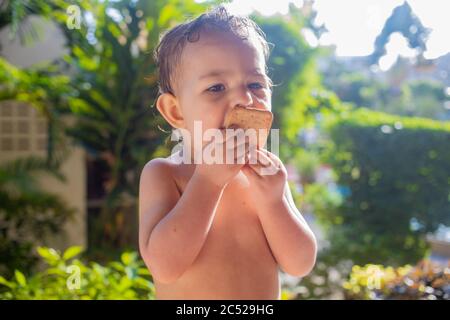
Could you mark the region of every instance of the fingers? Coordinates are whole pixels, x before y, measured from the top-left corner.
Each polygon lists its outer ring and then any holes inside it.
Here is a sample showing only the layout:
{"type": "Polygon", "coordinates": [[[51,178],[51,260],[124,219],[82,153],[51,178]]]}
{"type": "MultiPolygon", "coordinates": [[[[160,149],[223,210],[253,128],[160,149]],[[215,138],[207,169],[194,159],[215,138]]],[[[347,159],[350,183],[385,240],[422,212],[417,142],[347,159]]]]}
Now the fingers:
{"type": "Polygon", "coordinates": [[[223,155],[223,159],[225,163],[230,164],[234,163],[245,164],[249,158],[248,154],[255,151],[257,147],[257,141],[254,137],[250,136],[245,133],[244,129],[235,127],[223,129],[219,129],[221,134],[216,135],[210,143],[208,144],[210,148],[215,148],[215,150],[221,150],[221,154],[223,155]]]}
{"type": "Polygon", "coordinates": [[[218,135],[220,139],[216,139],[216,143],[220,143],[224,144],[227,149],[233,149],[235,148],[248,142],[250,146],[256,147],[258,141],[256,136],[247,133],[244,129],[239,127],[235,125],[233,125],[228,128],[220,129],[220,134],[218,135]]]}
{"type": "Polygon", "coordinates": [[[236,164],[245,164],[247,160],[249,151],[249,144],[247,143],[244,144],[246,145],[242,145],[236,149],[236,156],[234,159],[236,164]]]}
{"type": "Polygon", "coordinates": [[[278,170],[277,166],[276,165],[264,152],[257,148],[256,152],[251,154],[251,157],[248,162],[247,162],[250,168],[261,178],[265,175],[271,175],[275,174],[278,170]]]}
{"type": "Polygon", "coordinates": [[[255,149],[250,155],[250,164],[252,164],[263,167],[276,166],[276,164],[260,149],[255,149]]]}
{"type": "MultiPolygon", "coordinates": [[[[245,164],[248,158],[248,154],[251,150],[256,149],[257,141],[248,136],[243,129],[239,128],[234,131],[232,136],[236,138],[231,139],[227,138],[225,142],[225,150],[235,162],[237,161],[238,164],[245,164]]],[[[229,163],[229,161],[226,162],[229,163]]]]}
{"type": "Polygon", "coordinates": [[[282,166],[282,161],[274,154],[265,149],[260,149],[273,163],[277,168],[281,168],[282,166]]]}

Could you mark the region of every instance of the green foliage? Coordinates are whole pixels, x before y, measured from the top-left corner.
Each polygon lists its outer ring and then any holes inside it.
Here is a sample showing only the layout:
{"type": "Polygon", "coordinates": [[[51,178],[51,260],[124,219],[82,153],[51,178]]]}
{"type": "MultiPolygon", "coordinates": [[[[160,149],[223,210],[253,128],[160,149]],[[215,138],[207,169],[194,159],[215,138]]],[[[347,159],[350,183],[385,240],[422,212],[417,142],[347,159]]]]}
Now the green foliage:
{"type": "Polygon", "coordinates": [[[56,195],[42,190],[36,180],[36,174],[48,174],[64,182],[64,176],[53,166],[48,164],[45,159],[30,156],[26,158],[20,158],[10,162],[3,163],[0,167],[0,246],[0,273],[4,275],[11,275],[14,269],[19,267],[26,272],[30,272],[37,259],[32,254],[32,248],[35,241],[45,241],[49,235],[60,233],[62,225],[73,216],[75,209],[69,208],[67,204],[56,195]]]}
{"type": "Polygon", "coordinates": [[[303,185],[309,184],[314,182],[316,171],[318,168],[320,163],[320,159],[318,155],[313,152],[302,149],[300,149],[295,155],[293,159],[291,159],[292,163],[301,174],[301,180],[303,185]]]}
{"type": "Polygon", "coordinates": [[[414,115],[414,116],[430,118],[438,120],[450,120],[450,111],[444,108],[445,103],[448,99],[445,93],[445,84],[434,81],[416,80],[417,81],[412,81],[406,84],[402,87],[403,93],[405,97],[405,103],[402,107],[396,114],[405,115],[414,115]]]}
{"type": "Polygon", "coordinates": [[[332,245],[332,250],[336,256],[346,259],[350,259],[359,264],[370,263],[380,263],[394,265],[406,263],[414,263],[423,257],[427,249],[425,237],[426,233],[435,231],[440,224],[448,225],[450,221],[450,148],[450,124],[419,118],[403,118],[375,112],[363,108],[351,113],[344,113],[325,124],[330,140],[323,160],[331,164],[338,178],[338,185],[348,188],[350,194],[346,196],[341,206],[333,210],[322,212],[322,221],[329,221],[329,240],[332,245]]]}
{"type": "Polygon", "coordinates": [[[140,170],[163,141],[163,136],[157,127],[163,125],[162,118],[151,108],[157,94],[156,66],[150,54],[156,45],[161,32],[183,18],[185,14],[194,14],[199,12],[205,5],[196,4],[192,1],[163,1],[109,2],[98,1],[87,4],[83,2],[82,11],[94,16],[95,28],[86,22],[80,30],[67,32],[69,55],[64,59],[76,70],[72,83],[79,93],[79,99],[71,107],[70,112],[74,114],[78,120],[75,126],[68,129],[67,133],[74,138],[95,156],[104,160],[110,176],[106,193],[106,202],[110,211],[114,211],[125,195],[137,197],[140,170]]]}
{"type": "Polygon", "coordinates": [[[343,198],[341,194],[336,191],[332,191],[326,186],[322,184],[318,183],[313,183],[305,186],[304,194],[302,196],[299,200],[299,203],[305,202],[312,207],[312,211],[315,217],[325,233],[328,233],[333,226],[342,224],[341,216],[336,216],[330,217],[330,213],[337,209],[343,202],[343,198]]]}
{"type": "Polygon", "coordinates": [[[303,71],[308,62],[312,59],[314,51],[305,41],[299,31],[305,23],[304,18],[300,15],[293,15],[299,10],[291,6],[289,15],[290,19],[285,16],[278,16],[266,17],[257,15],[253,17],[265,34],[268,42],[271,46],[271,52],[268,63],[269,74],[275,86],[272,98],[273,110],[275,114],[273,127],[279,129],[281,125],[282,109],[289,107],[289,100],[288,93],[294,89],[290,85],[292,80],[303,71]]]}
{"type": "Polygon", "coordinates": [[[56,107],[64,102],[67,95],[71,93],[69,82],[70,80],[68,76],[55,74],[56,72],[55,67],[49,67],[43,70],[38,67],[30,68],[26,70],[22,70],[10,64],[4,59],[0,57],[0,81],[2,85],[0,89],[0,100],[16,100],[30,103],[35,107],[43,114],[47,114],[50,110],[49,103],[53,101],[52,106],[56,107]]]}
{"type": "Polygon", "coordinates": [[[78,100],[71,105],[70,112],[75,115],[78,122],[66,131],[96,158],[104,164],[105,174],[108,178],[105,184],[105,201],[97,220],[93,222],[91,245],[104,249],[113,248],[123,248],[130,245],[130,240],[137,231],[130,227],[137,224],[137,215],[125,215],[122,206],[126,199],[138,197],[140,170],[156,152],[168,154],[169,150],[164,145],[164,135],[159,128],[165,126],[163,119],[156,110],[152,108],[157,96],[156,66],[151,54],[158,42],[159,36],[164,30],[185,19],[186,16],[193,16],[202,12],[210,2],[198,3],[192,0],[186,1],[175,0],[169,1],[154,1],[82,2],[82,12],[92,14],[95,23],[95,27],[86,21],[78,32],[65,30],[69,45],[69,55],[64,59],[75,71],[72,83],[79,93],[78,100]],[[120,222],[124,216],[129,217],[125,224],[120,222]]]}
{"type": "Polygon", "coordinates": [[[40,115],[46,119],[48,130],[47,152],[46,157],[31,156],[2,164],[0,168],[0,231],[0,274],[11,275],[14,269],[20,267],[26,272],[31,271],[37,259],[32,253],[33,241],[45,242],[49,235],[61,234],[61,226],[74,214],[75,209],[71,208],[57,195],[43,191],[36,181],[36,174],[43,174],[52,176],[64,183],[65,178],[60,171],[60,166],[69,154],[67,139],[62,135],[64,128],[60,118],[60,113],[74,95],[74,91],[69,84],[69,76],[58,74],[56,66],[48,66],[47,68],[35,67],[23,70],[12,65],[0,57],[0,108],[12,107],[10,104],[25,104],[29,107],[35,108],[40,115]]]}
{"type": "Polygon", "coordinates": [[[76,93],[70,85],[70,80],[68,76],[59,74],[55,65],[47,66],[44,70],[40,67],[33,67],[23,70],[12,65],[2,58],[0,58],[0,83],[2,84],[0,88],[0,105],[4,105],[15,101],[23,102],[36,109],[38,113],[46,119],[48,127],[47,156],[47,162],[55,166],[59,166],[62,162],[67,154],[67,140],[63,134],[64,130],[64,125],[60,119],[61,113],[70,103],[73,100],[76,93]]]}
{"type": "Polygon", "coordinates": [[[275,85],[272,100],[274,116],[274,122],[272,127],[280,129],[281,152],[282,158],[290,158],[295,155],[297,143],[296,139],[300,129],[314,123],[318,114],[339,112],[340,108],[337,97],[323,88],[320,77],[316,67],[316,59],[320,56],[321,51],[308,45],[300,32],[304,28],[312,29],[314,33],[320,34],[324,28],[315,26],[315,13],[309,6],[307,2],[302,9],[293,5],[289,5],[289,13],[285,15],[277,15],[269,17],[253,16],[254,20],[259,24],[266,35],[267,39],[273,46],[268,64],[269,73],[275,85]]]}
{"type": "Polygon", "coordinates": [[[97,300],[110,299],[154,299],[154,287],[151,276],[136,252],[126,252],[122,253],[120,261],[116,261],[103,265],[93,262],[87,264],[76,258],[82,251],[82,247],[70,247],[63,254],[51,248],[39,247],[37,251],[46,265],[45,269],[27,278],[21,271],[15,270],[14,276],[8,280],[0,275],[0,299],[43,299],[88,300],[93,299],[97,300]]]}
{"type": "Polygon", "coordinates": [[[425,300],[450,300],[450,273],[449,268],[432,262],[428,260],[424,260],[414,267],[408,265],[396,268],[370,264],[361,267],[357,265],[353,266],[349,279],[344,284],[346,299],[378,299],[425,300]]]}
{"type": "MultiPolygon", "coordinates": [[[[24,2],[15,0],[8,3],[2,12],[3,21],[19,26],[19,22],[28,15],[34,13],[49,19],[58,25],[65,37],[68,54],[52,67],[54,78],[46,77],[42,86],[41,79],[34,76],[44,73],[49,69],[48,65],[36,67],[36,72],[15,70],[23,81],[22,95],[33,95],[37,92],[45,96],[53,95],[65,99],[64,103],[41,103],[57,115],[69,115],[75,120],[71,126],[65,128],[64,133],[87,150],[92,158],[101,164],[104,172],[97,172],[98,176],[105,177],[104,188],[105,200],[98,216],[93,223],[91,244],[105,249],[129,246],[135,232],[133,228],[137,223],[137,215],[125,215],[123,205],[138,196],[140,170],[157,151],[159,156],[168,155],[169,149],[163,144],[164,136],[160,129],[165,122],[152,106],[157,96],[156,66],[151,54],[157,43],[160,35],[163,31],[186,18],[203,12],[207,6],[215,1],[202,2],[174,0],[140,1],[68,1],[24,2]],[[67,27],[67,8],[71,5],[79,6],[81,15],[80,28],[71,29],[67,27]],[[131,217],[122,224],[124,216],[131,217]],[[69,74],[69,78],[60,74],[69,74]],[[67,92],[61,90],[69,88],[67,92]]],[[[16,88],[17,81],[9,79],[8,88],[16,88]]]]}
{"type": "Polygon", "coordinates": [[[446,88],[445,84],[431,80],[417,80],[407,81],[406,72],[413,69],[414,65],[400,58],[391,70],[383,74],[386,79],[382,80],[373,73],[366,74],[361,72],[352,70],[336,61],[330,61],[330,66],[324,72],[324,85],[331,90],[333,90],[342,101],[350,103],[355,107],[359,107],[363,106],[375,110],[397,115],[423,117],[438,120],[446,120],[450,119],[450,111],[445,108],[445,104],[448,99],[445,93],[446,88]]]}

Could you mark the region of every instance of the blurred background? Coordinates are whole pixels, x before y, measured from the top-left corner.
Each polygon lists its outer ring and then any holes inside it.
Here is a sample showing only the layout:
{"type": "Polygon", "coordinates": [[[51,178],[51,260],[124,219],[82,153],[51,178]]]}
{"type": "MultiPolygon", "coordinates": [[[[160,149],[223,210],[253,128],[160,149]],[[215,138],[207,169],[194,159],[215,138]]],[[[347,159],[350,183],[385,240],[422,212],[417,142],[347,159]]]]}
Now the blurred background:
{"type": "Polygon", "coordinates": [[[235,13],[249,15],[260,25],[272,47],[268,73],[276,85],[273,96],[274,128],[280,128],[280,157],[288,169],[289,181],[297,206],[310,224],[319,241],[319,255],[313,273],[302,279],[281,274],[284,299],[450,299],[450,78],[449,3],[437,0],[392,0],[216,1],[170,0],[62,1],[0,0],[0,299],[154,299],[153,282],[138,253],[138,188],[141,169],[151,158],[168,156],[173,145],[169,142],[170,130],[154,107],[157,91],[156,67],[151,55],[161,32],[206,10],[209,6],[223,3],[235,13]]]}

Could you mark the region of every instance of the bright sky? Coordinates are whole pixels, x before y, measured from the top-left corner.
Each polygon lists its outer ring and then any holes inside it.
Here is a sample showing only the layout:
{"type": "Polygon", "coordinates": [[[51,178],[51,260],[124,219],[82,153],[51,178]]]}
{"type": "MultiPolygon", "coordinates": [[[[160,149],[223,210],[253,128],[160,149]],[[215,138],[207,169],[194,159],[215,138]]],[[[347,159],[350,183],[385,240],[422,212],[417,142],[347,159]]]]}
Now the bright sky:
{"type": "MultiPolygon", "coordinates": [[[[322,36],[319,43],[326,45],[332,44],[336,45],[336,54],[340,56],[360,56],[370,54],[373,50],[373,45],[376,37],[381,31],[385,22],[395,7],[402,4],[405,0],[316,0],[314,6],[318,14],[317,21],[325,24],[329,32],[322,36]]],[[[428,39],[425,57],[431,59],[450,52],[450,0],[408,0],[414,13],[418,16],[424,26],[432,29],[428,39]]],[[[268,15],[278,12],[287,13],[289,1],[301,6],[304,0],[234,0],[230,7],[240,13],[246,14],[255,9],[263,14],[268,15]]],[[[403,56],[411,56],[415,53],[408,47],[407,42],[400,34],[393,34],[387,45],[387,55],[381,59],[380,64],[385,69],[394,62],[399,54],[403,56]]],[[[314,39],[310,39],[310,43],[314,44],[314,39]]]]}

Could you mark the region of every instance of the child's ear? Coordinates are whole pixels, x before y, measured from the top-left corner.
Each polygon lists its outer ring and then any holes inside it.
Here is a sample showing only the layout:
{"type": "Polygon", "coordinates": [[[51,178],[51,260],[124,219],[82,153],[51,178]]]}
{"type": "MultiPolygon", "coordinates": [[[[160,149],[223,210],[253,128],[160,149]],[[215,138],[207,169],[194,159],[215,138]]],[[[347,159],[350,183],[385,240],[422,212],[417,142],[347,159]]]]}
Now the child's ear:
{"type": "Polygon", "coordinates": [[[182,114],[181,109],[176,98],[173,94],[169,93],[162,93],[158,98],[156,104],[157,108],[161,114],[165,119],[172,127],[177,128],[183,127],[184,123],[184,119],[182,114]]]}

